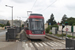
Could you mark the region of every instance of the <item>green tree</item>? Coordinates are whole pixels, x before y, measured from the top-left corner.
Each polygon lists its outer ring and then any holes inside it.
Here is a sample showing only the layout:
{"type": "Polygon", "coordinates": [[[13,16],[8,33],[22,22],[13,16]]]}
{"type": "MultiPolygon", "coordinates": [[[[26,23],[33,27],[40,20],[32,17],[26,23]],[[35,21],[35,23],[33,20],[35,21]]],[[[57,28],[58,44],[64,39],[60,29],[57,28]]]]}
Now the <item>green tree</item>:
{"type": "Polygon", "coordinates": [[[68,25],[75,25],[75,18],[71,17],[69,18],[68,18],[66,22],[68,22],[68,25]]]}
{"type": "Polygon", "coordinates": [[[61,24],[64,23],[65,23],[65,22],[68,18],[66,14],[64,14],[62,18],[61,24]]]}
{"type": "Polygon", "coordinates": [[[75,23],[73,23],[73,26],[75,26],[75,23]]]}
{"type": "Polygon", "coordinates": [[[56,24],[56,21],[54,19],[54,15],[52,13],[49,20],[48,18],[47,24],[48,22],[48,26],[50,22],[51,24],[52,25],[56,24]]]}
{"type": "Polygon", "coordinates": [[[46,29],[46,33],[49,33],[51,25],[50,27],[49,25],[46,29]]]}
{"type": "Polygon", "coordinates": [[[1,27],[4,27],[3,23],[1,27]]]}
{"type": "Polygon", "coordinates": [[[0,27],[4,27],[4,25],[2,24],[0,24],[0,27]]]}
{"type": "Polygon", "coordinates": [[[10,26],[10,24],[8,20],[6,26],[10,26]]]}
{"type": "Polygon", "coordinates": [[[22,27],[24,27],[24,24],[22,24],[22,27]]]}

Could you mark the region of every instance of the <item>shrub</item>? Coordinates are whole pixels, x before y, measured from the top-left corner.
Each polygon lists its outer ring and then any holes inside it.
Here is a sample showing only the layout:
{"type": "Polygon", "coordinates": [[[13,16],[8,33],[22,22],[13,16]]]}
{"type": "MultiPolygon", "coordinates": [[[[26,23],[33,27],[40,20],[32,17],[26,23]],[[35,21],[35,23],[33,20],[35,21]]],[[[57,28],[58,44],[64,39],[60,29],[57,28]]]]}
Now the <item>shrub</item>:
{"type": "Polygon", "coordinates": [[[56,36],[61,37],[61,34],[56,34],[56,36]]]}
{"type": "Polygon", "coordinates": [[[52,34],[52,32],[49,32],[49,34],[52,34]]]}
{"type": "Polygon", "coordinates": [[[72,37],[75,38],[75,36],[72,37]]]}
{"type": "Polygon", "coordinates": [[[4,24],[0,24],[0,27],[4,27],[4,24]]]}
{"type": "Polygon", "coordinates": [[[73,37],[71,35],[67,35],[67,37],[70,37],[68,38],[73,37]]]}
{"type": "MultiPolygon", "coordinates": [[[[62,34],[56,34],[56,36],[61,37],[62,37],[62,34]]],[[[63,34],[63,36],[66,36],[66,34],[63,34]]]]}
{"type": "Polygon", "coordinates": [[[49,33],[50,29],[50,27],[49,25],[46,29],[46,33],[49,33]]]}
{"type": "Polygon", "coordinates": [[[24,24],[22,24],[22,27],[24,27],[24,24]]]}
{"type": "Polygon", "coordinates": [[[57,25],[52,25],[51,28],[52,30],[52,27],[57,27],[57,31],[58,29],[58,25],[56,24],[57,25]]]}
{"type": "Polygon", "coordinates": [[[73,26],[75,26],[75,23],[73,23],[73,26]]]}
{"type": "Polygon", "coordinates": [[[63,36],[65,36],[67,35],[63,33],[63,36]]]}

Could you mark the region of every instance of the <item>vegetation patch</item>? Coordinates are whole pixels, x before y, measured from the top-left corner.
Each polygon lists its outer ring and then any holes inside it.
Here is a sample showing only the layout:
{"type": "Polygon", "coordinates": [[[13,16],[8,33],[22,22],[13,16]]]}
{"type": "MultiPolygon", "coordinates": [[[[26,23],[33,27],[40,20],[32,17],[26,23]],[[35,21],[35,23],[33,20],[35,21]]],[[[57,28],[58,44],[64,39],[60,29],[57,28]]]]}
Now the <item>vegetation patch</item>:
{"type": "MultiPolygon", "coordinates": [[[[56,36],[61,37],[62,37],[62,34],[56,34],[56,36]]],[[[66,34],[63,34],[63,36],[66,36],[66,34]]]]}
{"type": "MultiPolygon", "coordinates": [[[[61,37],[62,37],[62,34],[56,34],[56,36],[61,37]]],[[[73,37],[71,35],[67,35],[68,36],[66,37],[71,38],[73,37]]],[[[63,37],[66,36],[66,34],[63,34],[63,37]]],[[[75,37],[75,36],[73,36],[74,39],[75,37]]]]}
{"type": "Polygon", "coordinates": [[[75,38],[75,36],[72,37],[75,38]]]}
{"type": "Polygon", "coordinates": [[[71,35],[67,35],[67,37],[71,38],[72,36],[71,35]]]}
{"type": "Polygon", "coordinates": [[[46,29],[46,33],[49,33],[50,29],[50,27],[49,25],[46,29]]]}
{"type": "Polygon", "coordinates": [[[52,32],[49,32],[49,34],[52,34],[52,32]]]}

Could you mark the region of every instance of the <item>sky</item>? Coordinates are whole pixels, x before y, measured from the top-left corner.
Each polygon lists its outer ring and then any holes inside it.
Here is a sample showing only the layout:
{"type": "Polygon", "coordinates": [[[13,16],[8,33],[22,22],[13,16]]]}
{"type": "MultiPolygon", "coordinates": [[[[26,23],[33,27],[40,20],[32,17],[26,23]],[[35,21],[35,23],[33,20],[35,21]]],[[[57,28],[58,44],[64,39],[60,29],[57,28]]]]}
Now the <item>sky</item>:
{"type": "Polygon", "coordinates": [[[32,13],[37,13],[42,14],[45,19],[45,22],[49,19],[51,14],[53,13],[54,14],[54,18],[56,21],[57,22],[61,22],[61,20],[64,14],[66,14],[68,18],[69,17],[75,17],[75,0],[0,0],[0,19],[4,19],[7,20],[5,19],[9,20],[13,19],[10,17],[12,17],[12,9],[9,7],[7,7],[4,5],[13,6],[13,17],[14,21],[16,19],[25,21],[28,17],[27,11],[32,11],[32,13]]]}

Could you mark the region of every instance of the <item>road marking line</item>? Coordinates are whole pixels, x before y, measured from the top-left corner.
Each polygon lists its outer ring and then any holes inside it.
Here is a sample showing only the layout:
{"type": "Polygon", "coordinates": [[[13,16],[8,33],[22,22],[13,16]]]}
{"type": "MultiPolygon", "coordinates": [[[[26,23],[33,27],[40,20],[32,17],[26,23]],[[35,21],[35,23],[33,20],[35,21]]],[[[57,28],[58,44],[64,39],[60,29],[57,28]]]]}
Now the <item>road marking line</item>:
{"type": "Polygon", "coordinates": [[[49,43],[52,44],[54,47],[55,45],[55,43],[49,43]]]}
{"type": "Polygon", "coordinates": [[[52,42],[54,43],[50,42],[56,46],[62,46],[62,44],[57,42],[52,42]]]}
{"type": "Polygon", "coordinates": [[[22,47],[25,47],[25,42],[22,42],[22,47]]]}
{"type": "Polygon", "coordinates": [[[63,45],[60,43],[55,43],[58,44],[59,46],[63,45]]]}
{"type": "Polygon", "coordinates": [[[49,42],[54,45],[56,45],[52,42],[49,42]]]}
{"type": "Polygon", "coordinates": [[[40,42],[39,45],[43,47],[43,46],[40,42]]]}
{"type": "Polygon", "coordinates": [[[46,46],[49,46],[43,42],[42,44],[46,46]]]}
{"type": "Polygon", "coordinates": [[[28,47],[28,44],[24,42],[22,42],[22,46],[24,49],[25,50],[32,50],[30,49],[32,48],[28,47]]]}
{"type": "Polygon", "coordinates": [[[32,43],[29,43],[31,47],[33,47],[32,43]]]}
{"type": "Polygon", "coordinates": [[[61,43],[55,42],[56,45],[61,46],[63,45],[61,43]]]}
{"type": "Polygon", "coordinates": [[[36,43],[34,44],[38,47],[40,46],[36,43]]]}
{"type": "Polygon", "coordinates": [[[58,43],[56,42],[54,42],[55,46],[58,46],[58,43]]]}
{"type": "Polygon", "coordinates": [[[28,44],[25,44],[25,47],[28,47],[28,44]]]}
{"type": "Polygon", "coordinates": [[[53,46],[51,43],[47,42],[47,44],[50,44],[48,45],[53,46]]]}

